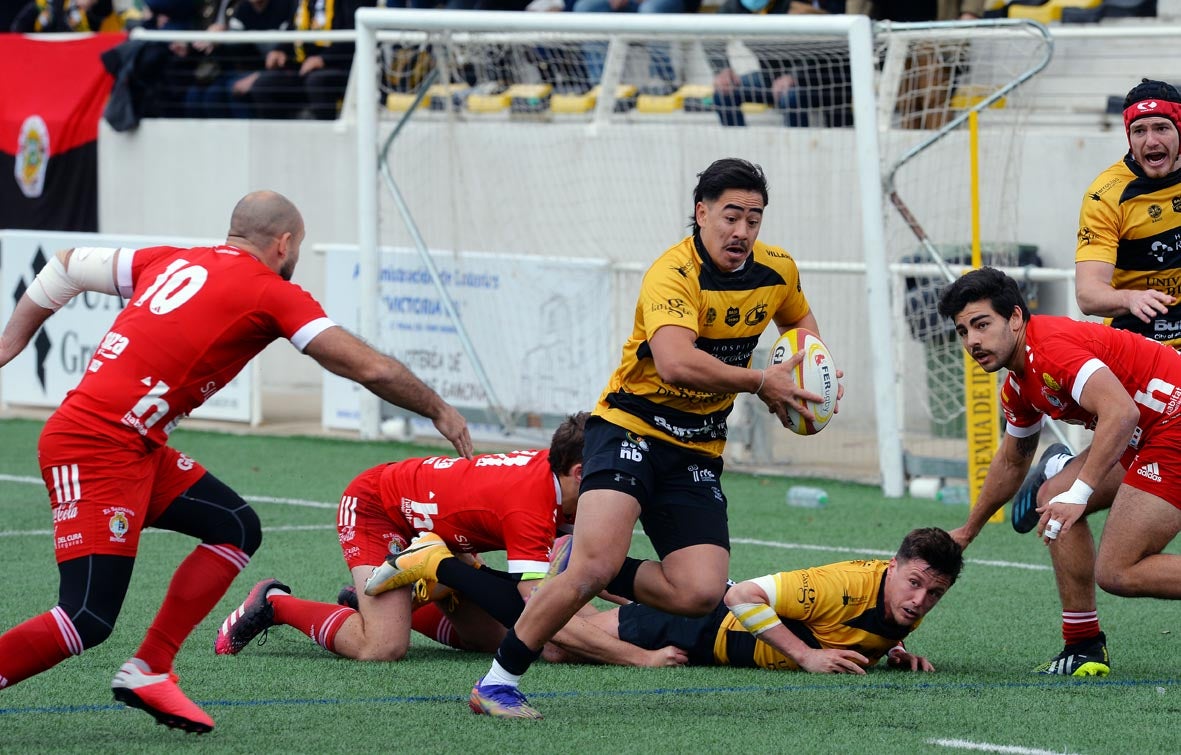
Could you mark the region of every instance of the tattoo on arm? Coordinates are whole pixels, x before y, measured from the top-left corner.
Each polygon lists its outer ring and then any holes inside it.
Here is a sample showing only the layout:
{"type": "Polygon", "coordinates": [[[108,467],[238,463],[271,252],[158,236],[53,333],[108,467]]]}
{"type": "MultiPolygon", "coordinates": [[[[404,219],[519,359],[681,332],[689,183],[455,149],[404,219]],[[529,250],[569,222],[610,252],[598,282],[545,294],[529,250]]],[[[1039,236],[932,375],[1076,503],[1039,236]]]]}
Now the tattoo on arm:
{"type": "Polygon", "coordinates": [[[1034,435],[1017,439],[1017,450],[1022,457],[1031,457],[1036,453],[1040,436],[1036,434],[1034,435]]]}

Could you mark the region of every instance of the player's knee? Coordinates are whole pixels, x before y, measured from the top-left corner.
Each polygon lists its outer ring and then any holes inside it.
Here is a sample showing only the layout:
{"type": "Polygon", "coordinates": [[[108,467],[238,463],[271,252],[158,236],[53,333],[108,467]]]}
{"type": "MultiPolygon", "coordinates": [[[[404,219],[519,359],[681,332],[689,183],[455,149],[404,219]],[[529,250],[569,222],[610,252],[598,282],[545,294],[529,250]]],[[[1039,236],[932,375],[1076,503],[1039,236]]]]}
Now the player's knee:
{"type": "Polygon", "coordinates": [[[725,593],[725,584],[723,583],[715,589],[702,585],[689,586],[678,590],[678,613],[688,616],[704,616],[714,610],[722,600],[725,593]]]}
{"type": "Polygon", "coordinates": [[[84,611],[72,616],[71,620],[83,647],[89,649],[101,644],[110,637],[114,628],[114,620],[108,622],[88,611],[84,611]]]}
{"type": "Polygon", "coordinates": [[[261,545],[263,534],[260,520],[256,512],[251,508],[247,508],[239,512],[240,530],[240,548],[248,555],[253,555],[261,545]]]}
{"type": "Polygon", "coordinates": [[[1129,569],[1121,565],[1096,563],[1096,582],[1101,589],[1110,594],[1123,597],[1136,597],[1141,594],[1134,578],[1129,569]]]}
{"type": "Polygon", "coordinates": [[[381,662],[396,662],[404,659],[408,650],[408,643],[396,643],[381,642],[377,643],[366,643],[361,646],[354,660],[381,662]]]}

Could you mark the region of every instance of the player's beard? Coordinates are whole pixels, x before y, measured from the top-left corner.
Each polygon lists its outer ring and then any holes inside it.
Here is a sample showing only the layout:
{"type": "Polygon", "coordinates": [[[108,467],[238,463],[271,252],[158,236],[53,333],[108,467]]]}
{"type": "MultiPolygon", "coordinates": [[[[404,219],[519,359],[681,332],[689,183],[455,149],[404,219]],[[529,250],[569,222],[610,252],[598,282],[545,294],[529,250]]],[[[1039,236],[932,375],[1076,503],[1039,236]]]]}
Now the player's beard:
{"type": "Polygon", "coordinates": [[[286,281],[290,281],[293,277],[295,266],[295,260],[289,258],[279,269],[279,275],[286,281]]]}

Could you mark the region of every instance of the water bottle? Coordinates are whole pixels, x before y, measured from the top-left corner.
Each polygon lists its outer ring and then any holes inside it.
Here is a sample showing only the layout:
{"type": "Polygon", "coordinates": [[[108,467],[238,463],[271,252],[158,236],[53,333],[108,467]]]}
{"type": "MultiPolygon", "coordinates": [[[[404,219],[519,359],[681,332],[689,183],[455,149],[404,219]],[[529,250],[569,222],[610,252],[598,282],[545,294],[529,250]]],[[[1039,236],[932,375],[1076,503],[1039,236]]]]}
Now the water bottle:
{"type": "Polygon", "coordinates": [[[823,489],[809,486],[791,486],[788,490],[786,496],[786,503],[790,506],[808,508],[820,508],[825,506],[828,501],[828,495],[823,489]]]}
{"type": "Polygon", "coordinates": [[[970,492],[968,486],[964,484],[957,484],[953,485],[943,485],[936,494],[936,499],[946,504],[965,504],[970,502],[970,492]]]}

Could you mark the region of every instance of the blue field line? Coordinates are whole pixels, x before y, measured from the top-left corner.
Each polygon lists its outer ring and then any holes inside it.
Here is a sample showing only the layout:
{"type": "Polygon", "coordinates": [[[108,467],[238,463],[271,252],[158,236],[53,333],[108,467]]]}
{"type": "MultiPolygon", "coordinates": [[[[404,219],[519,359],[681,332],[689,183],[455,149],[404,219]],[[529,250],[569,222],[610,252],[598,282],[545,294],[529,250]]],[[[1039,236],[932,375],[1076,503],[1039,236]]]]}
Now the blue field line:
{"type": "MultiPolygon", "coordinates": [[[[833,692],[858,693],[865,691],[914,691],[997,690],[1039,688],[1049,690],[1057,688],[1089,688],[1175,687],[1181,684],[1179,679],[1135,680],[1089,678],[988,683],[972,682],[923,682],[912,684],[889,682],[842,687],[818,684],[756,685],[590,691],[530,692],[527,696],[532,700],[583,698],[619,698],[643,696],[669,696],[768,693],[816,693],[833,692]]],[[[268,698],[253,700],[207,700],[195,701],[203,707],[218,708],[394,704],[462,703],[467,701],[467,695],[418,695],[356,698],[268,698]]],[[[0,716],[105,712],[125,709],[120,703],[99,705],[39,706],[19,708],[0,708],[0,716]]]]}

